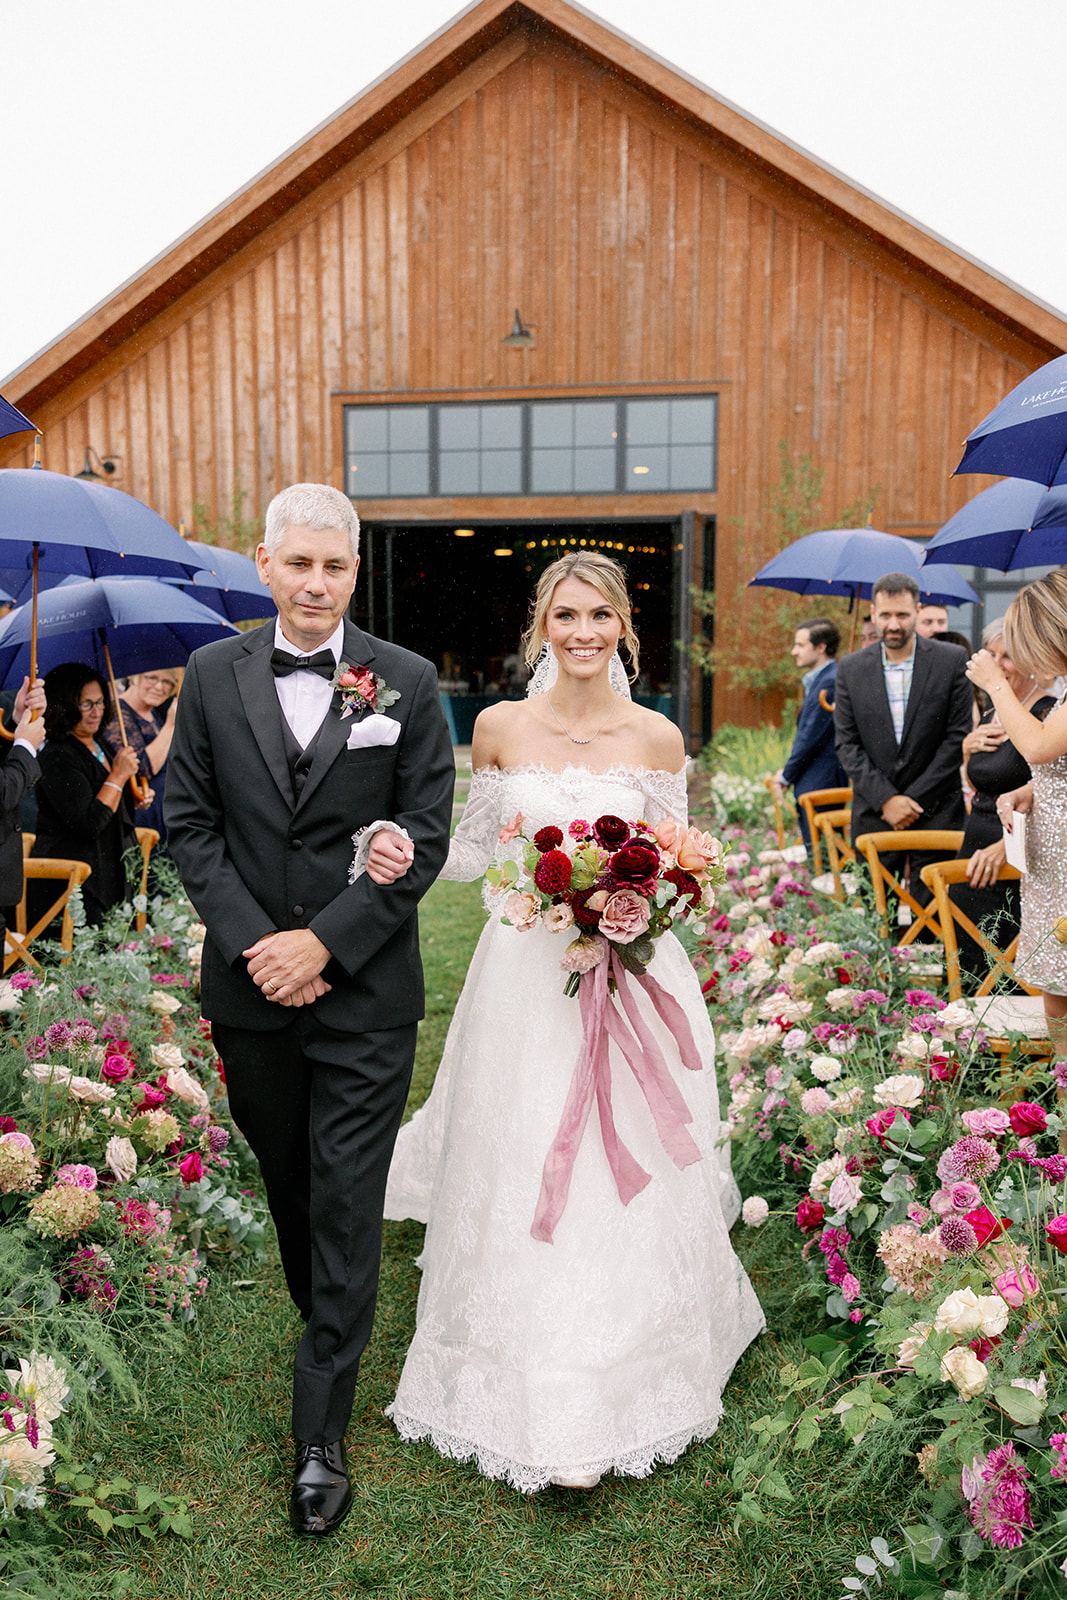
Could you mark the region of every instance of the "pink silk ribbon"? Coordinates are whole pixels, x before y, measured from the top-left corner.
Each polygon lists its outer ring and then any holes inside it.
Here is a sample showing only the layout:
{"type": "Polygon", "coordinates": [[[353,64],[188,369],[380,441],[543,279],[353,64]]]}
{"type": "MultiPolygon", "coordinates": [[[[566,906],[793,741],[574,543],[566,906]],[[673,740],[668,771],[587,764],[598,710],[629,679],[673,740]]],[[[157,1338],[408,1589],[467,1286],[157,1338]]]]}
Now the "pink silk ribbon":
{"type": "Polygon", "coordinates": [[[530,1234],[539,1241],[550,1242],[567,1203],[574,1164],[595,1099],[604,1147],[621,1202],[625,1205],[651,1181],[650,1174],[643,1169],[619,1137],[612,1112],[609,1038],[614,1041],[633,1073],[647,1103],[665,1151],[679,1169],[703,1158],[687,1127],[693,1117],[642,1014],[629,984],[630,977],[646,991],[656,1012],[675,1038],[685,1068],[700,1071],[702,1065],[689,1022],[677,1001],[649,974],[629,975],[613,953],[582,978],[578,987],[584,1038],[569,1088],[559,1127],[545,1160],[540,1193],[530,1234]],[[608,985],[609,965],[615,979],[621,1010],[613,1004],[608,985]]]}

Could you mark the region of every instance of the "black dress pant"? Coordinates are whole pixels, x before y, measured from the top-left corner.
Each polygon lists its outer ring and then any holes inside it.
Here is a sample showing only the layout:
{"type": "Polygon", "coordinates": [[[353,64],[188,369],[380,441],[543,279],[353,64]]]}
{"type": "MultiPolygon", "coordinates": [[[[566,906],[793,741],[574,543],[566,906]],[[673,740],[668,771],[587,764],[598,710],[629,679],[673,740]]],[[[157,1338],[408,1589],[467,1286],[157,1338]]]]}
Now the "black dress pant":
{"type": "Polygon", "coordinates": [[[344,1035],[317,1023],[311,1008],[297,1008],[283,1030],[264,1032],[213,1024],[213,1037],[224,1066],[232,1115],[260,1161],[289,1291],[307,1324],[294,1361],[293,1430],[298,1440],[327,1444],[343,1436],[351,1414],[360,1359],[372,1331],[379,1275],[384,1197],[390,1161],[409,1089],[418,1025],[344,1035]]]}

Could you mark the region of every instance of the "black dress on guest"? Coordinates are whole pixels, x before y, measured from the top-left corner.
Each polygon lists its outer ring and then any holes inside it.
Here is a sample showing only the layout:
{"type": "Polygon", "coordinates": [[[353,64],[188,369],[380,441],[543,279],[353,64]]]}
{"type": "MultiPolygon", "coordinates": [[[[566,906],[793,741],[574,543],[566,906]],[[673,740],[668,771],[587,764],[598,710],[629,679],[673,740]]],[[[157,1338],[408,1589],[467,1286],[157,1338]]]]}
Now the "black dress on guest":
{"type": "MultiPolygon", "coordinates": [[[[966,858],[1003,838],[1003,829],[996,810],[997,797],[1029,783],[1032,770],[1010,741],[1005,739],[995,750],[973,752],[967,760],[967,777],[976,792],[966,824],[960,855],[966,858]]],[[[1005,948],[1019,933],[1020,887],[1018,881],[1000,881],[980,890],[965,883],[951,887],[950,896],[964,914],[1000,948],[1005,948]]],[[[961,970],[978,984],[989,972],[989,964],[978,944],[962,929],[958,929],[961,970]]],[[[1056,697],[1049,695],[1040,697],[1028,710],[1037,720],[1043,721],[1056,704],[1056,697]]],[[[991,706],[981,718],[980,726],[994,719],[991,706]]]]}
{"type": "MultiPolygon", "coordinates": [[[[125,785],[116,812],[95,797],[107,775],[105,767],[80,740],[68,735],[46,741],[38,755],[40,778],[37,786],[38,828],[31,855],[85,861],[92,872],[81,888],[88,922],[95,925],[103,921],[110,908],[126,898],[127,886],[123,856],[137,844],[130,789],[125,785]]],[[[34,903],[40,916],[56,895],[51,883],[35,885],[34,903]]],[[[98,736],[97,742],[111,762],[115,753],[106,739],[98,736]]]]}

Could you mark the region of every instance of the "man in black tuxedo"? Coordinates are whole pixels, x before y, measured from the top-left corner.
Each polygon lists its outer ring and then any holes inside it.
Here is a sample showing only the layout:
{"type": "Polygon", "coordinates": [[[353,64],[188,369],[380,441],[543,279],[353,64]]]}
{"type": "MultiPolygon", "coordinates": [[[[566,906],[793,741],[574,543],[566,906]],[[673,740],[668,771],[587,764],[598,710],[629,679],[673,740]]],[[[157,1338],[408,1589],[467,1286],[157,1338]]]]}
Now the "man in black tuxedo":
{"type": "Polygon", "coordinates": [[[12,714],[16,725],[11,744],[5,743],[0,753],[0,946],[7,919],[21,899],[24,881],[22,834],[19,819],[20,806],[39,778],[37,753],[45,737],[44,711],[46,703],[43,680],[37,679],[32,687],[27,676],[14,698],[12,714]]]}
{"type": "Polygon", "coordinates": [[[431,663],[363,633],[345,618],[358,570],[358,518],[347,496],[324,485],[300,484],[271,501],[256,563],[279,609],[277,622],[194,652],[182,687],[164,805],[171,848],[189,895],[207,928],[202,970],[202,1006],[224,1066],[232,1113],[260,1161],[290,1293],[307,1324],[294,1363],[293,1424],[297,1448],[290,1512],[294,1532],[321,1535],[337,1527],[352,1505],[343,1440],[352,1407],[360,1357],[371,1333],[377,1289],[385,1183],[408,1088],[423,997],[416,908],[447,854],[455,766],[431,663]]]}
{"type": "MultiPolygon", "coordinates": [[[[879,641],[844,657],[839,665],[835,693],[836,749],[854,790],[851,827],[853,841],[866,832],[963,828],[965,816],[960,774],[963,738],[971,730],[973,695],[965,675],[966,653],[960,648],[917,635],[919,586],[909,574],[891,573],[878,580],[872,592],[872,616],[880,635],[879,641]]],[[[911,892],[922,904],[929,896],[919,877],[922,864],[942,857],[918,854],[911,856],[911,892]]]]}

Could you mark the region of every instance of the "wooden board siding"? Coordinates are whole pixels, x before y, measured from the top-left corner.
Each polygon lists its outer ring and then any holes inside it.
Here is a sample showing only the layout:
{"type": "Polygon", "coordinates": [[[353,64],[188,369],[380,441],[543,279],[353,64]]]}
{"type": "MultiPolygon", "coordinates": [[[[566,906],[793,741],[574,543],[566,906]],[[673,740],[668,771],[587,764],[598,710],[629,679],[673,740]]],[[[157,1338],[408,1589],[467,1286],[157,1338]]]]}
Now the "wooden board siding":
{"type": "MultiPolygon", "coordinates": [[[[632,515],[679,506],[718,518],[717,583],[726,597],[761,564],[760,509],[778,474],[778,441],[825,469],[825,518],[878,485],[874,525],[930,531],[988,480],[949,478],[968,430],[1022,376],[1049,358],[1047,339],[1025,337],[847,217],[717,135],[543,29],[520,25],[485,51],[242,248],[40,407],[46,467],[78,472],[86,447],[123,457],[121,486],[189,526],[194,502],[226,515],[235,482],[248,492],[251,515],[284,483],[312,477],[342,483],[338,396],[555,394],[685,382],[720,393],[720,474],[717,494],[516,502],[365,503],[364,515],[632,515]],[[515,306],[536,329],[536,348],[520,353],[502,347],[515,306]]],[[[717,693],[717,719],[744,720],[754,709],[743,694],[717,693]]],[[[28,464],[29,447],[19,439],[0,442],[0,465],[28,464]]],[[[720,641],[744,623],[732,606],[719,615],[720,641]]]]}

